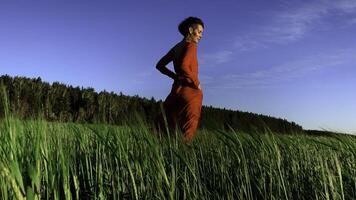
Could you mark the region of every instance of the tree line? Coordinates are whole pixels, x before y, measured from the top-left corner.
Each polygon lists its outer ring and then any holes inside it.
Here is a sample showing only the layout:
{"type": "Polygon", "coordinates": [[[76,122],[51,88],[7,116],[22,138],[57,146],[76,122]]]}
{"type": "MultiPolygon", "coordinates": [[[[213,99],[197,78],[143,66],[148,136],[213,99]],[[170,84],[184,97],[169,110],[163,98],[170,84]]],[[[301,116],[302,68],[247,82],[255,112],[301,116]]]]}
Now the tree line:
{"type": "MultiPolygon", "coordinates": [[[[156,101],[153,97],[149,99],[144,97],[134,96],[129,96],[119,93],[103,91],[97,92],[92,88],[75,87],[57,82],[50,84],[41,80],[41,78],[12,77],[8,75],[4,75],[0,77],[0,83],[6,90],[1,90],[0,117],[4,117],[4,96],[3,92],[5,92],[8,100],[9,111],[14,115],[23,119],[35,118],[42,117],[49,121],[71,122],[82,123],[104,123],[116,125],[121,125],[137,123],[140,120],[148,124],[152,124],[156,116],[161,113],[160,104],[162,104],[162,100],[156,101]]],[[[210,106],[203,106],[199,128],[212,129],[227,129],[231,128],[247,132],[259,132],[269,130],[280,133],[298,133],[303,131],[302,127],[296,123],[287,121],[288,120],[247,112],[243,112],[234,110],[217,108],[210,106]]]]}

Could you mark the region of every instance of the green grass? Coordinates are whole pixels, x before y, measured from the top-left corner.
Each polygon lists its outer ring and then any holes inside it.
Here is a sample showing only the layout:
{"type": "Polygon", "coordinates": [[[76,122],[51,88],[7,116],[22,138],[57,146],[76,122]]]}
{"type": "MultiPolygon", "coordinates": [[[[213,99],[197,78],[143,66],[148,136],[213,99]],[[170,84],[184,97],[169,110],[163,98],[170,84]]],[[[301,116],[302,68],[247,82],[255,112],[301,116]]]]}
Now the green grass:
{"type": "Polygon", "coordinates": [[[325,137],[299,134],[289,135],[279,135],[268,132],[248,134],[233,130],[227,132],[199,130],[196,139],[190,144],[184,144],[181,134],[177,133],[162,137],[156,135],[142,122],[135,126],[114,126],[98,124],[51,123],[40,119],[30,120],[20,120],[11,116],[4,104],[5,118],[0,120],[0,199],[7,199],[244,199],[356,199],[356,140],[354,136],[338,135],[325,137]]]}
{"type": "Polygon", "coordinates": [[[199,130],[196,138],[192,144],[185,144],[179,134],[174,134],[169,137],[160,138],[152,134],[149,128],[144,125],[119,127],[99,124],[93,125],[66,123],[52,123],[39,120],[20,120],[8,116],[0,122],[0,199],[83,199],[87,198],[94,199],[356,199],[356,139],[350,136],[320,137],[301,135],[277,135],[269,133],[247,134],[236,131],[224,132],[199,130]]]}

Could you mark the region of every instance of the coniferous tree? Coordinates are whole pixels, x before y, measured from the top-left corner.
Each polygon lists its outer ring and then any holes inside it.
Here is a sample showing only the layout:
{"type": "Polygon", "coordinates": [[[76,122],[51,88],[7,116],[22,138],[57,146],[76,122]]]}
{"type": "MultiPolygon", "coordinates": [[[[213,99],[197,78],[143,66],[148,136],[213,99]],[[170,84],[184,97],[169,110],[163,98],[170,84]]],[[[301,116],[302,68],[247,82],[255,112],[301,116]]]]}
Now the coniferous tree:
{"type": "MultiPolygon", "coordinates": [[[[12,77],[5,75],[0,77],[0,82],[5,87],[5,91],[10,103],[9,108],[11,113],[21,118],[33,118],[42,115],[46,120],[55,121],[89,123],[106,123],[120,125],[133,123],[137,123],[137,115],[146,123],[151,124],[161,112],[160,107],[162,100],[156,101],[153,97],[150,99],[139,97],[138,95],[132,96],[126,96],[121,92],[117,94],[113,92],[102,91],[98,93],[92,88],[83,88],[68,86],[59,82],[55,82],[51,84],[44,82],[39,78],[30,79],[23,77],[12,77]]],[[[231,128],[246,132],[262,132],[268,130],[280,133],[294,133],[302,131],[302,127],[293,122],[268,116],[246,112],[236,111],[224,108],[222,109],[209,106],[203,106],[199,128],[210,129],[229,129],[231,128]]],[[[1,97],[0,116],[3,117],[4,112],[3,99],[1,97]]]]}

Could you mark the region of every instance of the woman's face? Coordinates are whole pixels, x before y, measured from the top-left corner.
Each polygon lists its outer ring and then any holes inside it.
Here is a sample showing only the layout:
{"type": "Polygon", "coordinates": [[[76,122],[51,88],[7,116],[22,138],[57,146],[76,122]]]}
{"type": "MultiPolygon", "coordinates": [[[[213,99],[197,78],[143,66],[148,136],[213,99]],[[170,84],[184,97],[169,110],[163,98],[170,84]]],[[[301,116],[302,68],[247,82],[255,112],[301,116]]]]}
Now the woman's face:
{"type": "Polygon", "coordinates": [[[191,37],[190,38],[193,42],[197,43],[201,40],[203,31],[204,28],[200,24],[196,24],[190,27],[189,28],[189,36],[187,37],[191,37]]]}

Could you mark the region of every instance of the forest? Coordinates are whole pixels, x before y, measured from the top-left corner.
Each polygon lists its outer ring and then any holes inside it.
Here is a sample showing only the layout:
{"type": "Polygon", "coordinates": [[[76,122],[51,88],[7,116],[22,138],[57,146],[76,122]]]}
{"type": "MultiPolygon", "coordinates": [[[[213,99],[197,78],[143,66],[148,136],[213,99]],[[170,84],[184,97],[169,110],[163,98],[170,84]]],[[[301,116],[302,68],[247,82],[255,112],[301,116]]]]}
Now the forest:
{"type": "MultiPolygon", "coordinates": [[[[4,89],[1,90],[1,94],[5,92],[9,100],[9,109],[12,114],[22,119],[34,119],[41,117],[48,121],[84,123],[100,123],[116,125],[132,125],[138,122],[138,118],[148,124],[152,124],[155,118],[161,112],[160,105],[163,100],[155,100],[153,97],[149,99],[137,95],[133,96],[124,95],[121,91],[119,94],[112,92],[103,91],[97,92],[92,88],[75,87],[58,82],[49,83],[44,81],[40,78],[14,77],[7,75],[0,76],[0,83],[4,89]]],[[[210,106],[203,106],[202,110],[202,114],[199,126],[200,129],[214,130],[219,129],[227,130],[231,128],[244,132],[253,133],[270,131],[283,134],[288,133],[299,133],[303,132],[302,127],[296,123],[275,117],[223,108],[217,108],[210,106]]],[[[1,98],[0,107],[1,118],[4,117],[4,98],[1,98]]]]}

